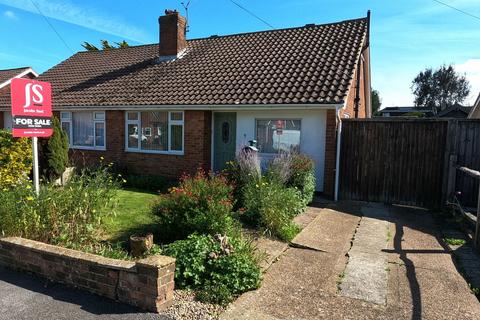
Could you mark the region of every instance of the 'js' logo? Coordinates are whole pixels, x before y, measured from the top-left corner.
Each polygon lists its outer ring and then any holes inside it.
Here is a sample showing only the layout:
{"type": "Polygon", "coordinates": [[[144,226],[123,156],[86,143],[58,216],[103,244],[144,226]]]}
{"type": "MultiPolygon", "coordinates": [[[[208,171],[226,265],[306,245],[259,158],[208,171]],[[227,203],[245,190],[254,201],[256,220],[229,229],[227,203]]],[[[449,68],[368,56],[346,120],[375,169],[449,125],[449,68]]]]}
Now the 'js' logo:
{"type": "Polygon", "coordinates": [[[24,108],[28,108],[29,107],[33,105],[31,104],[42,104],[44,100],[43,93],[42,95],[43,88],[40,84],[36,84],[28,83],[25,87],[25,103],[24,108]]]}

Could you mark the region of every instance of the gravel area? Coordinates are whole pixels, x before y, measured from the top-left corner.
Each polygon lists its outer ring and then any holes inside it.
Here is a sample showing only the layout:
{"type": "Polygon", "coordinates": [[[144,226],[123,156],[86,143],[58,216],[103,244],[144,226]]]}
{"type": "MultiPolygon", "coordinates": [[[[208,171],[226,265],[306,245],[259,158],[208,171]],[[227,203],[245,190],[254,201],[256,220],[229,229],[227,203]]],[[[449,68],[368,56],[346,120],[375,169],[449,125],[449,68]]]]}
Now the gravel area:
{"type": "Polygon", "coordinates": [[[198,319],[199,320],[209,320],[218,319],[220,314],[224,311],[224,308],[220,306],[211,304],[203,303],[195,300],[195,295],[193,292],[184,290],[175,290],[174,295],[174,304],[170,308],[165,311],[165,315],[171,318],[171,319],[182,320],[198,319]]]}

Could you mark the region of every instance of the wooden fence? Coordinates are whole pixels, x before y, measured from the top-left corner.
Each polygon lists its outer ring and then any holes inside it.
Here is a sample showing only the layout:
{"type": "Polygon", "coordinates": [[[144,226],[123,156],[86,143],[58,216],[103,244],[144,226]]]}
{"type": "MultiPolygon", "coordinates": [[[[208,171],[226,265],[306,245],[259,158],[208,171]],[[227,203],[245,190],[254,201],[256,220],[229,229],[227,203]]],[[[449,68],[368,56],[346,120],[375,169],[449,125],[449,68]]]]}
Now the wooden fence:
{"type": "MultiPolygon", "coordinates": [[[[340,199],[371,201],[433,208],[442,207],[449,195],[448,180],[451,155],[456,155],[456,165],[464,166],[480,171],[480,120],[397,119],[383,119],[344,119],[342,126],[339,190],[340,199]]],[[[475,203],[479,191],[475,187],[475,181],[469,177],[458,175],[453,189],[462,190],[463,198],[467,203],[475,203]]]]}

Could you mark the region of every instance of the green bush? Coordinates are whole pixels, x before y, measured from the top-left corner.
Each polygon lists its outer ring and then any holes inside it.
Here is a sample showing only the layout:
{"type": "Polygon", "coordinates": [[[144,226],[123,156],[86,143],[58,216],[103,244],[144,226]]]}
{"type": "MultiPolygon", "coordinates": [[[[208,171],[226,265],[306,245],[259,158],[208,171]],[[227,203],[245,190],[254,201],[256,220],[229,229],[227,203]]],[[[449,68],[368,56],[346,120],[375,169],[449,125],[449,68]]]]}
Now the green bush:
{"type": "Polygon", "coordinates": [[[18,236],[54,244],[85,244],[95,242],[100,231],[103,218],[113,210],[114,204],[113,199],[119,186],[118,182],[114,180],[105,168],[93,170],[85,170],[73,176],[64,187],[59,187],[49,184],[41,187],[38,198],[32,189],[30,183],[26,182],[0,193],[0,219],[1,223],[0,228],[1,234],[7,236],[18,236]]]}
{"type": "Polygon", "coordinates": [[[53,134],[46,142],[46,150],[45,154],[46,160],[46,167],[44,170],[48,179],[51,180],[55,179],[61,176],[65,170],[68,164],[69,159],[68,157],[69,143],[67,134],[63,130],[58,119],[55,116],[53,119],[53,134]]]}
{"type": "Polygon", "coordinates": [[[292,227],[292,219],[304,210],[304,206],[301,197],[300,192],[294,188],[287,188],[277,183],[270,183],[264,179],[257,183],[251,183],[244,187],[244,206],[242,216],[248,223],[256,225],[265,229],[270,234],[283,240],[290,241],[297,234],[291,231],[295,229],[298,233],[298,228],[292,227]]]}
{"type": "Polygon", "coordinates": [[[0,130],[0,191],[16,185],[21,184],[27,179],[32,168],[32,158],[31,141],[26,138],[13,138],[10,132],[4,130],[0,130]]]}
{"type": "Polygon", "coordinates": [[[200,169],[195,176],[183,176],[178,187],[171,188],[168,194],[160,195],[152,209],[153,213],[159,217],[159,223],[160,237],[165,241],[184,239],[189,235],[193,233],[214,235],[218,233],[231,235],[238,232],[238,227],[231,213],[233,207],[232,192],[232,188],[224,177],[219,175],[207,174],[200,169]]]}
{"type": "Polygon", "coordinates": [[[223,304],[231,301],[233,296],[258,287],[261,279],[261,272],[251,244],[238,237],[203,235],[192,235],[184,240],[179,240],[167,246],[163,253],[176,258],[175,282],[181,288],[200,290],[198,298],[205,301],[223,304]],[[217,288],[212,292],[206,292],[209,288],[217,288]]]}
{"type": "Polygon", "coordinates": [[[262,176],[261,171],[260,160],[257,153],[251,152],[239,152],[236,157],[235,161],[228,161],[226,167],[222,173],[226,176],[229,182],[233,187],[233,193],[235,201],[235,209],[238,209],[244,206],[244,188],[251,183],[260,181],[262,176]]]}
{"type": "Polygon", "coordinates": [[[316,185],[315,176],[315,172],[314,163],[312,159],[304,155],[300,154],[295,154],[292,158],[290,176],[286,183],[287,186],[296,188],[300,191],[303,202],[305,206],[312,202],[313,200],[316,185]]]}

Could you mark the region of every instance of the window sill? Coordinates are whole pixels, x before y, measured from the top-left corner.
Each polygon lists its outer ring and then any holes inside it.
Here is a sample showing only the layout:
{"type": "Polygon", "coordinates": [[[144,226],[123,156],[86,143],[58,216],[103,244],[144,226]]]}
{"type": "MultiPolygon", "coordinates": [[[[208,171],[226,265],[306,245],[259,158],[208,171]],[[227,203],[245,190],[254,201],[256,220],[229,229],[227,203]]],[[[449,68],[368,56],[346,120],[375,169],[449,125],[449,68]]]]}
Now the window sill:
{"type": "Polygon", "coordinates": [[[138,153],[151,154],[170,155],[174,155],[183,156],[185,152],[181,151],[162,151],[148,150],[130,149],[125,149],[125,152],[130,153],[138,153]]]}
{"type": "Polygon", "coordinates": [[[70,146],[70,149],[78,150],[82,150],[99,151],[106,151],[106,148],[104,147],[93,147],[77,146],[70,146]]]}

